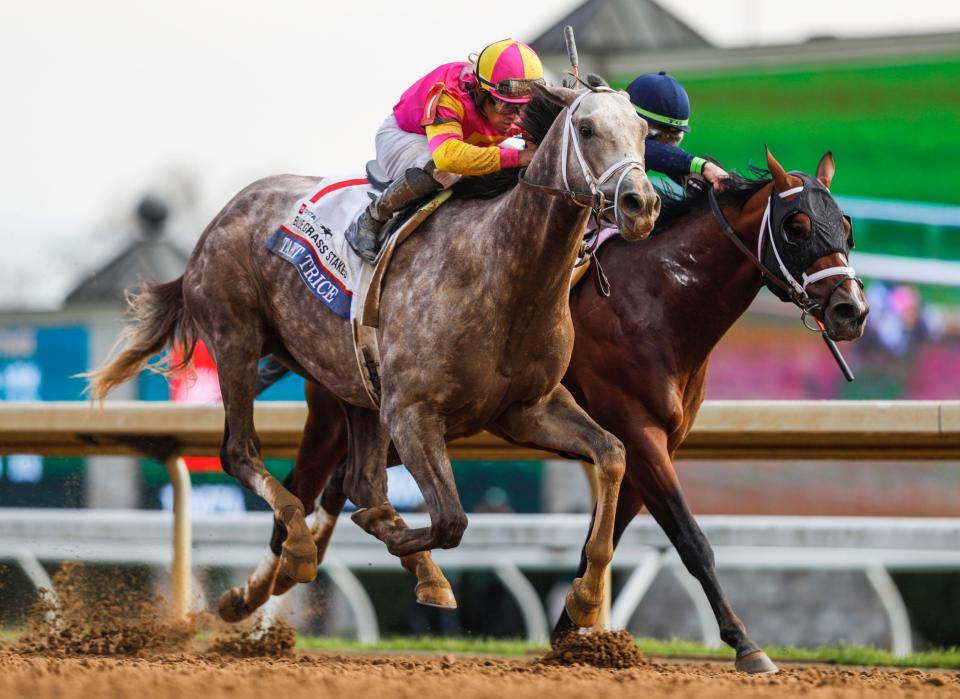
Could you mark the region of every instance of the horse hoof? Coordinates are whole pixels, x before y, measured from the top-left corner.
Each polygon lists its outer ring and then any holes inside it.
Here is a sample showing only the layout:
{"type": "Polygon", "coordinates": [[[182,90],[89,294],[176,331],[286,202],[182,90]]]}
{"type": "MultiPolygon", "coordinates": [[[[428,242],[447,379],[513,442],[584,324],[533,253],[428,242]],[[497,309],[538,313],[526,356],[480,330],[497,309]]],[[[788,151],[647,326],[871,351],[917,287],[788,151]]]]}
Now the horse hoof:
{"type": "Polygon", "coordinates": [[[737,671],[753,674],[771,674],[779,672],[779,668],[772,662],[765,652],[761,650],[758,650],[736,659],[735,666],[737,671]]]}
{"type": "Polygon", "coordinates": [[[283,573],[278,573],[272,591],[272,596],[279,596],[284,594],[297,584],[297,581],[283,573]]]}
{"type": "Polygon", "coordinates": [[[415,590],[417,603],[426,606],[448,609],[456,609],[458,605],[452,590],[447,582],[433,582],[417,583],[415,590]]]}
{"type": "Polygon", "coordinates": [[[317,552],[315,546],[310,542],[309,548],[302,552],[283,546],[281,558],[280,576],[284,575],[300,583],[309,583],[315,579],[317,572],[317,552]]]}
{"type": "Polygon", "coordinates": [[[599,618],[602,599],[595,602],[586,599],[579,591],[579,587],[582,581],[581,577],[574,580],[573,589],[567,593],[565,604],[565,610],[573,623],[579,627],[584,628],[590,628],[596,625],[599,618]]]}
{"type": "Polygon", "coordinates": [[[220,618],[227,622],[234,623],[242,620],[252,615],[255,610],[249,607],[245,601],[242,588],[235,587],[225,591],[219,598],[218,607],[218,611],[220,618]]]}

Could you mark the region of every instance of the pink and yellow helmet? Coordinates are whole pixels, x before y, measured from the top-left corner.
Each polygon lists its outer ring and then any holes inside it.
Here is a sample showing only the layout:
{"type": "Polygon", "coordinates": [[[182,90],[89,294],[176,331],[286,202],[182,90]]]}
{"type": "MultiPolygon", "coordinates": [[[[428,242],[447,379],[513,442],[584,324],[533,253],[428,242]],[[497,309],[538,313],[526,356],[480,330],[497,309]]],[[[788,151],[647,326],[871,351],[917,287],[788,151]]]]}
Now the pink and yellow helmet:
{"type": "Polygon", "coordinates": [[[544,74],[541,62],[536,53],[528,45],[513,39],[504,39],[489,45],[482,50],[476,59],[476,74],[479,86],[501,101],[512,103],[527,103],[532,97],[532,83],[543,81],[544,74]]]}

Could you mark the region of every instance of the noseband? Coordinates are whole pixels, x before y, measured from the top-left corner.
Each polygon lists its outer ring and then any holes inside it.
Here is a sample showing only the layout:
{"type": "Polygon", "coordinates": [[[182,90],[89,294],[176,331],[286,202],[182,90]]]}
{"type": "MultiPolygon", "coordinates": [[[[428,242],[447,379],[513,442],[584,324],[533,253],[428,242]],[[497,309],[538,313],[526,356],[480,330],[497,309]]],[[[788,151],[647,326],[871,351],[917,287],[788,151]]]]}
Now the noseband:
{"type": "Polygon", "coordinates": [[[601,86],[579,95],[566,109],[562,137],[562,157],[561,176],[563,184],[563,189],[533,183],[525,178],[525,171],[521,171],[519,181],[526,186],[549,195],[569,200],[584,208],[591,208],[593,216],[599,221],[602,216],[612,208],[616,225],[620,228],[620,218],[619,195],[621,185],[627,174],[634,169],[639,169],[644,172],[643,162],[635,158],[623,158],[606,169],[599,177],[595,176],[584,157],[577,132],[573,125],[573,115],[583,99],[591,93],[604,92],[618,94],[610,88],[601,86]],[[577,192],[570,187],[567,170],[568,156],[571,146],[580,168],[582,175],[590,189],[590,193],[577,192]],[[622,170],[616,181],[613,204],[608,204],[600,188],[604,184],[622,170]]]}

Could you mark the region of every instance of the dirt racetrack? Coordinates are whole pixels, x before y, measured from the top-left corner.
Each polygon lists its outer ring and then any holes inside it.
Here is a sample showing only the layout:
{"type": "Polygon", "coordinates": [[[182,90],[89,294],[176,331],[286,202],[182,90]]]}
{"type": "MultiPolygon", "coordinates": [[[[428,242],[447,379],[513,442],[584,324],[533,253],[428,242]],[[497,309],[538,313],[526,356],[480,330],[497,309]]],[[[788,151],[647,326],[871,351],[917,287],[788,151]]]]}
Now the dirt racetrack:
{"type": "Polygon", "coordinates": [[[558,640],[548,655],[517,658],[440,655],[381,655],[296,652],[296,632],[284,619],[228,626],[201,612],[186,621],[171,622],[161,597],[142,595],[115,576],[104,586],[80,567],[66,565],[55,577],[57,598],[43,596],[31,611],[30,622],[17,639],[0,644],[0,699],[11,697],[73,699],[101,697],[232,699],[430,699],[434,697],[518,699],[677,697],[825,697],[942,695],[960,697],[960,672],[789,666],[776,675],[752,676],[735,672],[732,664],[648,660],[625,630],[568,635],[558,640]],[[211,640],[201,641],[198,632],[206,633],[211,640]]]}
{"type": "Polygon", "coordinates": [[[729,664],[652,661],[642,667],[623,670],[600,669],[578,665],[570,667],[542,665],[533,658],[514,659],[441,656],[383,656],[328,654],[298,654],[283,658],[236,658],[207,653],[166,654],[140,658],[94,657],[62,658],[40,654],[24,655],[10,645],[0,647],[0,697],[60,698],[125,697],[228,699],[320,699],[324,698],[373,699],[452,697],[459,699],[494,697],[505,699],[585,697],[776,697],[945,696],[960,697],[960,672],[809,667],[791,667],[774,676],[747,676],[735,672],[729,664]]]}

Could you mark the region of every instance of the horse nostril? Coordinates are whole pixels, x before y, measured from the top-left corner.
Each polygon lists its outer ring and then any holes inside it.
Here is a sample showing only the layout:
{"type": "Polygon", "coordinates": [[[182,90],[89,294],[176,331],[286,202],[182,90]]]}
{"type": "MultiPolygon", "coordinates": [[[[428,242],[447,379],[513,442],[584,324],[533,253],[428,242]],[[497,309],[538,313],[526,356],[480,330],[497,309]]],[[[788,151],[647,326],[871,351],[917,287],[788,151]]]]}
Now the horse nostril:
{"type": "Polygon", "coordinates": [[[851,303],[840,303],[833,305],[830,309],[830,315],[837,321],[841,321],[845,323],[855,320],[861,315],[855,305],[851,303]]]}
{"type": "Polygon", "coordinates": [[[620,198],[619,204],[622,211],[629,216],[635,216],[641,214],[643,203],[639,195],[635,193],[624,193],[620,198]]]}
{"type": "Polygon", "coordinates": [[[628,216],[650,216],[655,218],[659,215],[660,205],[660,198],[656,195],[639,194],[634,192],[622,194],[619,202],[621,211],[628,216]]]}

